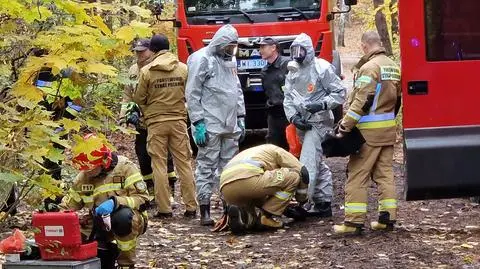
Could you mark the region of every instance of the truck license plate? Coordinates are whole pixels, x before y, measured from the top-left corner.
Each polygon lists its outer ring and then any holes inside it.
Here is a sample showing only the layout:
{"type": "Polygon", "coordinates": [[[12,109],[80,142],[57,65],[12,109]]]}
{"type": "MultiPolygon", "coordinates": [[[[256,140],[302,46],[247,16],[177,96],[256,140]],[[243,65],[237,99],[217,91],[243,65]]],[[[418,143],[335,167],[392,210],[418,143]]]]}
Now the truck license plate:
{"type": "Polygon", "coordinates": [[[251,69],[260,69],[267,65],[267,61],[263,59],[250,59],[248,60],[239,60],[237,61],[237,65],[238,69],[246,70],[251,69]]]}

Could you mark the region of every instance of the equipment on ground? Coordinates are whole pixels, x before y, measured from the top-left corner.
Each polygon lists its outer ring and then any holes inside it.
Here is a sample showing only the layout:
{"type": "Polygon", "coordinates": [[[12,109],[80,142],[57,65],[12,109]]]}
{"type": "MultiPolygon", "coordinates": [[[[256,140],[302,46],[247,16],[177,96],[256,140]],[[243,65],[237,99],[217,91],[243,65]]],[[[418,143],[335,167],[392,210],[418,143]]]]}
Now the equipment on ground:
{"type": "Polygon", "coordinates": [[[35,235],[35,243],[39,246],[42,260],[86,260],[97,256],[97,242],[95,241],[86,244],[82,244],[82,238],[80,230],[80,223],[77,213],[69,211],[57,212],[33,213],[32,222],[32,226],[39,230],[35,235]]]}

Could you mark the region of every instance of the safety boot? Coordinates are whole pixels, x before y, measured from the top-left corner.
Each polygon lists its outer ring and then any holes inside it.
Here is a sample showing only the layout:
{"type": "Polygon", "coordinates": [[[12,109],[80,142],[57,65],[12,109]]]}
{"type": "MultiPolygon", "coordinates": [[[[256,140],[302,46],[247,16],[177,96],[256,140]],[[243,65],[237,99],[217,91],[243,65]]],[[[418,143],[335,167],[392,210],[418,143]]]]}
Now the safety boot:
{"type": "Polygon", "coordinates": [[[261,224],[267,227],[274,228],[281,228],[283,227],[283,223],[280,221],[275,220],[271,214],[267,212],[262,212],[261,216],[260,221],[261,224]]]}
{"type": "Polygon", "coordinates": [[[200,205],[200,212],[201,216],[200,221],[201,226],[212,226],[214,225],[214,221],[211,219],[210,214],[210,204],[206,204],[208,205],[200,205]]]}
{"type": "Polygon", "coordinates": [[[362,225],[346,225],[345,223],[340,225],[335,225],[333,226],[334,232],[335,234],[340,235],[360,235],[362,230],[362,225]]]}
{"type": "Polygon", "coordinates": [[[233,234],[238,235],[244,234],[246,232],[245,229],[245,223],[242,217],[241,210],[237,206],[231,205],[228,208],[228,225],[233,234]]]}
{"type": "Polygon", "coordinates": [[[322,202],[318,203],[315,203],[313,207],[309,210],[308,211],[308,215],[312,217],[316,217],[325,218],[332,217],[332,213],[331,202],[322,202]]]}
{"type": "Polygon", "coordinates": [[[184,217],[186,218],[195,219],[196,217],[196,210],[191,211],[187,210],[184,213],[184,217]]]}
{"type": "Polygon", "coordinates": [[[154,218],[163,219],[169,219],[173,217],[173,213],[171,212],[165,213],[157,212],[154,216],[154,218]]]}
{"type": "Polygon", "coordinates": [[[374,221],[370,223],[371,228],[374,230],[378,230],[391,231],[393,230],[395,221],[391,220],[390,219],[390,213],[385,211],[381,211],[380,213],[379,211],[379,217],[378,221],[374,221]]]}

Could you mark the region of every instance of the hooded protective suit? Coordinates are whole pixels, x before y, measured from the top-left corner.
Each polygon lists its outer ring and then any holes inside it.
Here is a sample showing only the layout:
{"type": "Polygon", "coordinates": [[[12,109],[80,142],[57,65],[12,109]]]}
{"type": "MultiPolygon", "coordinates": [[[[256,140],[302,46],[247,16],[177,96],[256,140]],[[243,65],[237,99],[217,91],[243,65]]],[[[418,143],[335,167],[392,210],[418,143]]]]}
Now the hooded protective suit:
{"type": "Polygon", "coordinates": [[[287,118],[291,121],[295,117],[299,117],[313,127],[309,130],[304,131],[297,129],[299,135],[302,142],[302,149],[300,158],[300,162],[306,165],[309,172],[310,180],[308,195],[310,201],[316,204],[324,202],[331,202],[332,194],[332,175],[329,168],[324,162],[321,144],[328,132],[331,131],[334,123],[334,118],[331,110],[343,104],[345,100],[346,90],[342,84],[340,79],[335,73],[334,67],[328,62],[322,59],[316,58],[311,38],[307,35],[302,33],[293,41],[292,46],[302,46],[306,51],[306,56],[296,72],[291,71],[287,74],[285,86],[285,94],[284,107],[287,118]],[[305,107],[310,104],[319,104],[325,108],[315,113],[308,112],[305,107]]]}
{"type": "Polygon", "coordinates": [[[192,133],[196,133],[195,124],[201,120],[205,123],[208,139],[206,145],[199,148],[197,155],[195,177],[196,177],[197,199],[200,205],[209,205],[213,187],[218,185],[220,175],[224,166],[238,151],[238,144],[242,131],[237,121],[245,116],[244,97],[236,71],[236,61],[232,60],[225,60],[221,55],[222,48],[233,42],[238,42],[238,33],[232,25],[225,25],[217,31],[209,45],[192,54],[188,59],[188,77],[186,89],[186,96],[189,116],[192,123],[192,133]]]}

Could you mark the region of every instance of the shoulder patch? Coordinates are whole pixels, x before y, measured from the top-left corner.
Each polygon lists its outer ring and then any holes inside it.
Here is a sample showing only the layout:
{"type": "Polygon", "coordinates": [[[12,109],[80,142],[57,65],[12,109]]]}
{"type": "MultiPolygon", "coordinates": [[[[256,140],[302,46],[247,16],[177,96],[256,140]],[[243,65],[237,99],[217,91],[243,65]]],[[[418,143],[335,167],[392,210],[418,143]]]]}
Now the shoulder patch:
{"type": "Polygon", "coordinates": [[[307,88],[307,92],[309,93],[313,93],[315,90],[315,85],[311,83],[309,84],[308,84],[307,88]]]}
{"type": "Polygon", "coordinates": [[[385,80],[400,81],[401,75],[400,70],[398,67],[394,66],[381,66],[380,69],[381,76],[381,80],[385,80]]]}
{"type": "Polygon", "coordinates": [[[365,75],[361,75],[355,82],[355,87],[362,87],[366,85],[371,83],[374,80],[369,76],[365,75]]]}
{"type": "Polygon", "coordinates": [[[92,192],[94,189],[95,188],[93,184],[82,184],[81,187],[81,191],[84,192],[92,192]]]}

